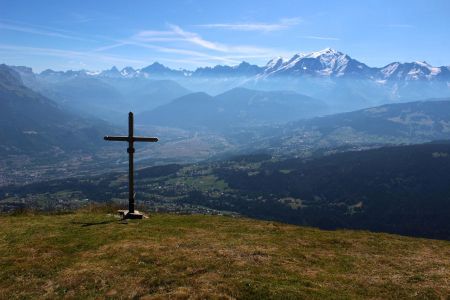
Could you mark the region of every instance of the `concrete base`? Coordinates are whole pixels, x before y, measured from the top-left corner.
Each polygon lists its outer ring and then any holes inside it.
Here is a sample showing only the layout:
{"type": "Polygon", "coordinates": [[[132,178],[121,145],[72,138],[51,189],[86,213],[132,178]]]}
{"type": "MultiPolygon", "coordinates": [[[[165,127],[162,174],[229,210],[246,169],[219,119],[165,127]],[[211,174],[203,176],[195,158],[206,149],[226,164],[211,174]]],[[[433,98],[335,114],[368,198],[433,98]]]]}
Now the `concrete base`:
{"type": "Polygon", "coordinates": [[[127,210],[118,210],[119,215],[124,219],[139,219],[148,218],[147,216],[140,212],[135,210],[134,213],[129,213],[129,211],[127,210]]]}

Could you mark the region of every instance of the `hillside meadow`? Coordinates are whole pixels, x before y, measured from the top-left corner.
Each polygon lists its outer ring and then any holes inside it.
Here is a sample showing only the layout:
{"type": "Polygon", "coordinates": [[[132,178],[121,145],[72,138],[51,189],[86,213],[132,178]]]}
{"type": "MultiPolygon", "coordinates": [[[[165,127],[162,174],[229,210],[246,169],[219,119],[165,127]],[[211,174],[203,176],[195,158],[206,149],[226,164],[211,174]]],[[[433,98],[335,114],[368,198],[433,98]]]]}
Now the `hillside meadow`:
{"type": "Polygon", "coordinates": [[[43,214],[25,213],[0,217],[0,299],[37,298],[100,299],[109,298],[178,299],[271,299],[278,298],[339,299],[350,298],[363,299],[409,298],[444,299],[450,297],[450,242],[406,237],[396,235],[346,230],[329,231],[242,218],[220,216],[153,214],[143,220],[123,221],[102,209],[97,208],[68,214],[43,214]]]}

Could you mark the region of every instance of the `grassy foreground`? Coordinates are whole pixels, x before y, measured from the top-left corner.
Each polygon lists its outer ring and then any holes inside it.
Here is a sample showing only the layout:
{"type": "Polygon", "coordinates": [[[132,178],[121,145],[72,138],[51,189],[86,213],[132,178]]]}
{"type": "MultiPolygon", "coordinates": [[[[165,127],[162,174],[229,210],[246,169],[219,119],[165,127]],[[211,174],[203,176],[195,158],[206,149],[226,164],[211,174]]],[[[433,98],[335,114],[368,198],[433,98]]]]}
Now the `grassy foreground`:
{"type": "Polygon", "coordinates": [[[149,219],[125,223],[104,212],[79,212],[65,215],[25,215],[0,217],[0,298],[112,298],[175,299],[200,298],[227,299],[232,298],[333,299],[352,298],[428,298],[450,298],[450,242],[405,237],[359,231],[326,231],[241,218],[213,216],[182,216],[161,214],[151,215],[149,219]]]}

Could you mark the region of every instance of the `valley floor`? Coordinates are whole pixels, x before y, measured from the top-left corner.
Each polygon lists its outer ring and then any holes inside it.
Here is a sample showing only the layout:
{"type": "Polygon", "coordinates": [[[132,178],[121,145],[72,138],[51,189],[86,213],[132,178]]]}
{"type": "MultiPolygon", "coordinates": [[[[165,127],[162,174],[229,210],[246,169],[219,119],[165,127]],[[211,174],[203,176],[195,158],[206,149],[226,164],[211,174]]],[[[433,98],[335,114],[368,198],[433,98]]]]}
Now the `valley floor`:
{"type": "Polygon", "coordinates": [[[154,214],[147,220],[123,222],[101,209],[59,215],[27,214],[0,217],[0,299],[23,298],[125,298],[142,297],[146,299],[229,298],[306,298],[310,299],[371,298],[383,299],[416,298],[450,298],[450,242],[406,237],[395,235],[346,230],[329,231],[242,218],[218,216],[154,214]]]}

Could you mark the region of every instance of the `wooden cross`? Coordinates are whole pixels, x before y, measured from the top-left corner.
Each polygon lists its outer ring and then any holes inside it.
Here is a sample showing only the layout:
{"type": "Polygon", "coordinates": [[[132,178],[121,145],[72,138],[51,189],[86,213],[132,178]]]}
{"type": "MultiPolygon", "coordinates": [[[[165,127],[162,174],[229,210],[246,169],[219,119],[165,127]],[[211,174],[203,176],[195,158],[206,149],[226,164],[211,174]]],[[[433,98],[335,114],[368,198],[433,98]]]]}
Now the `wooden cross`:
{"type": "Polygon", "coordinates": [[[128,147],[127,151],[129,155],[129,177],[128,175],[129,183],[129,208],[128,212],[123,212],[125,218],[142,218],[142,215],[135,211],[135,203],[134,180],[134,154],[135,150],[134,146],[134,142],[157,142],[159,138],[149,137],[144,137],[134,136],[134,122],[133,113],[129,111],[128,122],[128,136],[105,136],[103,140],[110,141],[124,141],[128,142],[128,147]]]}

